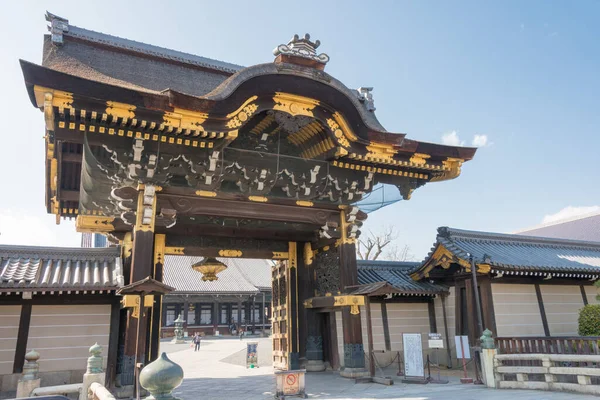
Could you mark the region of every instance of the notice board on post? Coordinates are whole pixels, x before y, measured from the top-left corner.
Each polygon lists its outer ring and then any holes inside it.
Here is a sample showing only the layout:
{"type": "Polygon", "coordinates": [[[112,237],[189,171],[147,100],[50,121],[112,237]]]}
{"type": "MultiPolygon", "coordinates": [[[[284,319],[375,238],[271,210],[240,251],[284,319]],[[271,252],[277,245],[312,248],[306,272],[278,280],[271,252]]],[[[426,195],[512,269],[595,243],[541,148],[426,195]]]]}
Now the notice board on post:
{"type": "Polygon", "coordinates": [[[424,378],[425,375],[423,357],[422,338],[420,333],[403,333],[403,348],[405,376],[407,378],[424,378]]]}

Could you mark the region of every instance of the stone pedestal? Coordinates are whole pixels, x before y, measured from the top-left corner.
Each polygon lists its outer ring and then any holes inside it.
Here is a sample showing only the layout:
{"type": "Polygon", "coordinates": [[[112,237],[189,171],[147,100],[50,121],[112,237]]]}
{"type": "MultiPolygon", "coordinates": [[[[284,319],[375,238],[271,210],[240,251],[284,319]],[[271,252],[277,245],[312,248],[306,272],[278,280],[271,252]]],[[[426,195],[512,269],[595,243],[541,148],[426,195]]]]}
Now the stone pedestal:
{"type": "Polygon", "coordinates": [[[18,382],[16,396],[17,398],[24,397],[30,397],[33,390],[40,387],[40,378],[38,377],[39,367],[38,361],[41,355],[33,349],[25,355],[25,363],[23,369],[23,373],[21,378],[18,382]]]}
{"type": "Polygon", "coordinates": [[[497,352],[496,349],[482,349],[481,355],[483,375],[483,379],[486,386],[492,388],[496,388],[496,383],[494,373],[494,358],[497,352]]]}
{"type": "Polygon", "coordinates": [[[305,367],[306,371],[309,372],[321,372],[326,370],[326,368],[325,364],[323,360],[307,360],[305,367]]]}
{"type": "Polygon", "coordinates": [[[79,396],[79,400],[87,400],[91,398],[89,395],[89,389],[92,383],[100,383],[103,387],[105,384],[105,373],[104,372],[100,373],[89,374],[87,373],[83,375],[82,389],[79,396]]]}
{"type": "Polygon", "coordinates": [[[16,398],[30,397],[33,390],[40,387],[40,378],[32,380],[19,380],[16,393],[16,398]]]}
{"type": "Polygon", "coordinates": [[[364,368],[349,368],[345,367],[340,370],[340,376],[347,378],[353,378],[353,379],[370,377],[370,372],[363,367],[364,368]]]}

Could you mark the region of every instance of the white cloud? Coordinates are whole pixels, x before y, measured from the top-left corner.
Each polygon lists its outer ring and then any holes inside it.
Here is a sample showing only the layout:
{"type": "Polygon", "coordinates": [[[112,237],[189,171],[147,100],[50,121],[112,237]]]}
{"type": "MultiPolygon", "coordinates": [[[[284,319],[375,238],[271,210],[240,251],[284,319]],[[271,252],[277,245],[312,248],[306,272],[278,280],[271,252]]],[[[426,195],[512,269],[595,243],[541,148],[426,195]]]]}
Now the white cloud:
{"type": "Polygon", "coordinates": [[[476,134],[473,139],[472,142],[472,146],[477,147],[484,147],[492,144],[492,143],[488,141],[488,136],[486,135],[480,135],[476,134]]]}
{"type": "Polygon", "coordinates": [[[465,142],[460,140],[459,136],[455,130],[453,130],[442,135],[442,142],[444,145],[459,146],[464,146],[465,142]]]}
{"type": "Polygon", "coordinates": [[[600,212],[600,206],[579,207],[567,206],[556,213],[547,215],[543,217],[542,223],[550,223],[555,222],[566,219],[570,219],[579,216],[596,212],[600,212]]]}
{"type": "Polygon", "coordinates": [[[62,221],[60,226],[55,225],[55,215],[40,215],[42,216],[31,215],[31,211],[6,209],[0,211],[0,244],[31,246],[53,246],[76,247],[80,245],[80,234],[76,232],[73,222],[66,221],[62,221]]]}

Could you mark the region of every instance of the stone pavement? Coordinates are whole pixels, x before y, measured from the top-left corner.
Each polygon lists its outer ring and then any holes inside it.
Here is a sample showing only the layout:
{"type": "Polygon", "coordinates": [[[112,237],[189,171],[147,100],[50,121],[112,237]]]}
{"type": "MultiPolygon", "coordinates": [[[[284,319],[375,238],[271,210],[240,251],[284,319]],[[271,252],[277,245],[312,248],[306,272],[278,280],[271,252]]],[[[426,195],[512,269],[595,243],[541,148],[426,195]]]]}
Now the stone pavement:
{"type": "MultiPolygon", "coordinates": [[[[172,345],[167,342],[161,342],[161,351],[166,351],[171,359],[183,367],[185,375],[182,385],[174,391],[174,395],[184,400],[209,399],[273,399],[275,386],[273,369],[270,364],[271,340],[266,338],[261,339],[227,339],[203,340],[200,352],[194,352],[190,345],[172,345]],[[259,365],[266,365],[256,369],[246,369],[244,355],[247,340],[259,341],[259,365]]],[[[514,390],[495,390],[473,385],[461,385],[456,377],[450,377],[450,383],[443,385],[430,384],[426,385],[417,385],[403,384],[397,379],[392,387],[375,384],[355,384],[353,380],[342,378],[335,372],[307,373],[306,386],[309,399],[394,399],[417,400],[449,400],[453,399],[468,400],[503,400],[509,398],[513,400],[598,400],[595,396],[553,392],[514,390]]]]}

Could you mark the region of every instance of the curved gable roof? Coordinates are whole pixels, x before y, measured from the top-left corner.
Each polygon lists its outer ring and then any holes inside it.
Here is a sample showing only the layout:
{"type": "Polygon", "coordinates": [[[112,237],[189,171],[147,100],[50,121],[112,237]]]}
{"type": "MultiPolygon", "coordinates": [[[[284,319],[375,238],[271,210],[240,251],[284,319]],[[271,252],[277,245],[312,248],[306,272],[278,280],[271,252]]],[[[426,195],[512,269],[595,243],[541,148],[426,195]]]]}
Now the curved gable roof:
{"type": "Polygon", "coordinates": [[[597,277],[600,273],[600,243],[571,240],[485,232],[463,230],[445,227],[439,227],[438,231],[437,240],[429,254],[413,275],[415,278],[426,276],[429,270],[440,265],[447,267],[451,263],[458,264],[470,268],[469,258],[473,257],[475,263],[481,272],[489,272],[490,267],[499,272],[508,271],[520,274],[535,275],[545,275],[549,274],[570,277],[597,277]]]}

